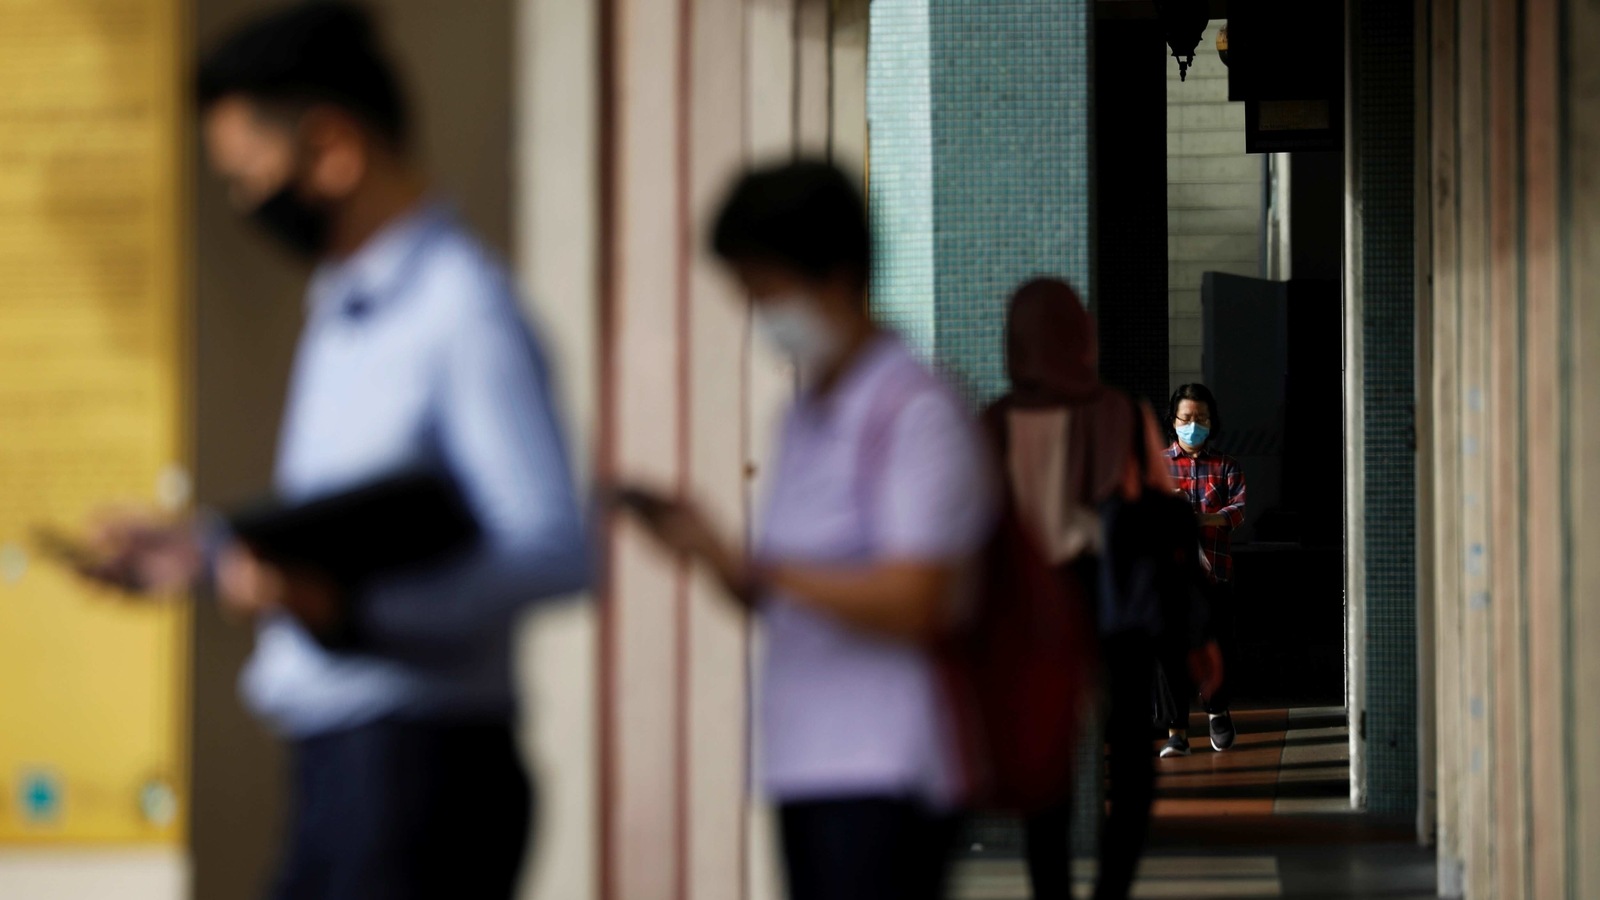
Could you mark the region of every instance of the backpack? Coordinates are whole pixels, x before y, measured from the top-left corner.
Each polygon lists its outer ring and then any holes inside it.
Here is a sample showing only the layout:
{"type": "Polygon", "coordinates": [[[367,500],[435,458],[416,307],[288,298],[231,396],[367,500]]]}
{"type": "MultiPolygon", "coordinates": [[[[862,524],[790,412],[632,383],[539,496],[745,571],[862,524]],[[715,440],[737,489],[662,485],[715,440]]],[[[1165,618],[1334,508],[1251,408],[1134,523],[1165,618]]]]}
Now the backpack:
{"type": "MultiPolygon", "coordinates": [[[[947,708],[968,803],[975,808],[1031,813],[1054,807],[1070,794],[1080,723],[1093,687],[1097,661],[1093,625],[1075,575],[1051,566],[1013,507],[1009,490],[1004,490],[997,520],[978,560],[978,588],[969,616],[930,647],[947,708]]],[[[898,412],[917,394],[917,385],[906,379],[883,386],[873,403],[860,476],[863,485],[882,470],[898,412]]]]}
{"type": "Polygon", "coordinates": [[[1187,500],[1149,487],[1143,406],[1129,397],[1128,402],[1134,406],[1132,445],[1139,472],[1140,493],[1130,500],[1117,491],[1100,506],[1103,541],[1100,572],[1100,633],[1107,636],[1141,630],[1163,641],[1198,635],[1196,586],[1199,574],[1199,533],[1197,520],[1187,500]]]}

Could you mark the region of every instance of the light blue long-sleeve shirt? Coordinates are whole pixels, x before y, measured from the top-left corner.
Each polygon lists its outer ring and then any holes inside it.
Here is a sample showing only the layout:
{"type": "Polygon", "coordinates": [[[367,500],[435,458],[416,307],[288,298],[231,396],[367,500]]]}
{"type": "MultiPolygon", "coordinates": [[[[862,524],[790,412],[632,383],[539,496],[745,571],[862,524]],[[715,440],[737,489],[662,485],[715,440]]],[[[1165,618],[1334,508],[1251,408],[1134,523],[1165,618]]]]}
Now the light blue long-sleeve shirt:
{"type": "Polygon", "coordinates": [[[474,720],[508,718],[514,714],[512,647],[516,614],[531,601],[573,593],[585,586],[589,573],[588,548],[544,354],[520,311],[510,274],[447,211],[430,205],[391,225],[343,263],[325,265],[314,275],[279,442],[275,487],[283,499],[306,499],[417,466],[440,466],[455,478],[482,528],[480,543],[467,558],[368,586],[353,600],[360,651],[327,652],[288,616],[274,616],[259,625],[257,646],[241,681],[249,705],[286,736],[301,737],[348,728],[385,717],[474,720]]]}

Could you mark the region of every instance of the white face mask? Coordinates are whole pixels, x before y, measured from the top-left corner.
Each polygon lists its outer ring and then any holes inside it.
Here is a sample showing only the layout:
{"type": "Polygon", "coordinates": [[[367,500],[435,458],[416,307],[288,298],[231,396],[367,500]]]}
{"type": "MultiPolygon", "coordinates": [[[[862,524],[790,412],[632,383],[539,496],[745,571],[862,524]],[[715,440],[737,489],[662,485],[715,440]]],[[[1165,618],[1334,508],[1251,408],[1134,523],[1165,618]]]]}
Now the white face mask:
{"type": "Polygon", "coordinates": [[[804,370],[813,370],[830,362],[837,355],[839,341],[826,321],[817,309],[815,301],[802,293],[768,300],[757,305],[754,310],[754,327],[766,342],[778,352],[791,358],[804,370]]]}

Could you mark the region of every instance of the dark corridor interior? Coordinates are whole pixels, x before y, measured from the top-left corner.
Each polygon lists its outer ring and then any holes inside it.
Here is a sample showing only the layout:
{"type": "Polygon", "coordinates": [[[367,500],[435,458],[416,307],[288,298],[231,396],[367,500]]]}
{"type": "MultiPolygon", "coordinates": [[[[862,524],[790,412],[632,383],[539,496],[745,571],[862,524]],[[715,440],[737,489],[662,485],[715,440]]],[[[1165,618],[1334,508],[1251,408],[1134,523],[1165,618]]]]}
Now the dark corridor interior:
{"type": "MultiPolygon", "coordinates": [[[[1204,380],[1218,397],[1226,420],[1215,448],[1239,459],[1249,487],[1248,523],[1234,535],[1240,654],[1231,672],[1241,704],[1286,708],[1341,705],[1345,686],[1343,492],[1342,274],[1344,165],[1342,151],[1298,151],[1272,176],[1261,153],[1260,216],[1277,197],[1283,232],[1278,269],[1290,277],[1270,281],[1266,268],[1268,229],[1260,228],[1262,271],[1246,275],[1192,271],[1197,267],[1170,264],[1168,161],[1173,145],[1168,69],[1175,66],[1163,22],[1128,3],[1102,3],[1095,39],[1096,173],[1095,311],[1099,321],[1102,377],[1146,400],[1164,417],[1172,382],[1172,295],[1186,289],[1200,288],[1204,380]],[[1194,274],[1202,284],[1176,283],[1194,274]]],[[[1246,144],[1263,142],[1254,129],[1248,134],[1218,134],[1237,160],[1246,144]]],[[[1205,33],[1213,40],[1218,22],[1205,33]]]]}

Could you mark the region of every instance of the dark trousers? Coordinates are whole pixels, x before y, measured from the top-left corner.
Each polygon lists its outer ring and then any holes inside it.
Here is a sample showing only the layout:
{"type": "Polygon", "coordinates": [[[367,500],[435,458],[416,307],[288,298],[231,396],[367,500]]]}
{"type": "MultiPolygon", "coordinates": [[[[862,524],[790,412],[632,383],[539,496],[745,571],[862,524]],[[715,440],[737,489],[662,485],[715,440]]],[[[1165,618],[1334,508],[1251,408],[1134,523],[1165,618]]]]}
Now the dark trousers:
{"type": "Polygon", "coordinates": [[[950,852],[960,826],[957,817],[935,814],[916,801],[890,797],[859,797],[782,804],[779,813],[790,900],[943,900],[950,852]]]}
{"type": "MultiPolygon", "coordinates": [[[[1154,794],[1154,771],[1149,736],[1148,706],[1156,670],[1155,641],[1147,634],[1131,633],[1107,638],[1102,645],[1109,704],[1106,734],[1110,808],[1100,833],[1099,874],[1094,897],[1118,900],[1127,896],[1146,843],[1154,794]]],[[[1070,800],[1025,821],[1025,849],[1034,900],[1065,900],[1072,897],[1070,831],[1073,809],[1070,800]]]]}
{"type": "MultiPolygon", "coordinates": [[[[1230,583],[1209,583],[1205,586],[1208,614],[1207,634],[1218,642],[1224,665],[1224,680],[1213,696],[1202,698],[1205,710],[1212,715],[1226,712],[1231,708],[1233,679],[1229,667],[1238,660],[1234,594],[1230,583]]],[[[1190,710],[1198,691],[1183,654],[1163,654],[1156,695],[1161,715],[1169,729],[1188,729],[1190,710]]]]}
{"type": "Polygon", "coordinates": [[[508,900],[514,894],[530,826],[532,792],[509,724],[428,724],[386,721],[296,742],[292,747],[293,786],[286,855],[269,896],[275,900],[508,900]]]}

